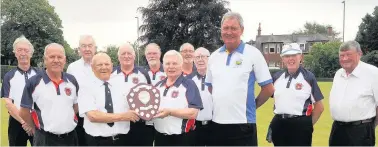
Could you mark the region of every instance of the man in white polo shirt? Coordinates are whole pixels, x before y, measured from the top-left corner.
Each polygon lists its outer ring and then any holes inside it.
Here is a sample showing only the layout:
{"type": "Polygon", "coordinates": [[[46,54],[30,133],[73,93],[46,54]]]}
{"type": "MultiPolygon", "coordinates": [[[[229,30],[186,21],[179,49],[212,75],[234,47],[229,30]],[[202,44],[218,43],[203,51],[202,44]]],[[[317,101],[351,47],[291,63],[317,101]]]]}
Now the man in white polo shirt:
{"type": "Polygon", "coordinates": [[[112,70],[112,65],[110,57],[104,53],[98,53],[93,57],[92,68],[96,77],[95,82],[91,85],[80,88],[78,101],[79,107],[79,113],[81,117],[84,117],[84,127],[86,134],[86,141],[89,146],[126,146],[126,143],[131,141],[127,137],[130,127],[130,121],[137,121],[139,118],[137,113],[133,111],[129,111],[127,101],[122,95],[123,90],[121,86],[117,85],[117,82],[110,78],[112,70]]]}
{"type": "Polygon", "coordinates": [[[24,120],[31,126],[35,127],[34,142],[34,146],[77,146],[78,144],[77,134],[74,130],[77,124],[77,118],[75,114],[77,113],[77,94],[79,87],[75,77],[62,71],[66,62],[66,58],[64,49],[62,45],[55,43],[51,43],[45,47],[44,56],[44,61],[46,68],[46,70],[30,78],[27,82],[24,89],[21,102],[20,117],[24,120]],[[30,109],[34,109],[31,116],[30,109]]]}
{"type": "Polygon", "coordinates": [[[158,82],[162,80],[166,77],[166,74],[164,73],[163,66],[160,61],[161,53],[160,47],[155,43],[151,43],[147,45],[145,49],[145,54],[148,65],[146,68],[150,77],[152,85],[154,85],[158,82]]]}
{"type": "Polygon", "coordinates": [[[266,101],[273,93],[274,89],[272,83],[272,79],[266,62],[262,54],[258,49],[243,42],[240,38],[244,29],[242,17],[238,13],[232,12],[228,12],[223,16],[221,24],[221,37],[225,45],[213,52],[209,59],[208,70],[206,76],[206,83],[212,87],[213,105],[214,103],[213,114],[213,129],[214,145],[230,145],[234,146],[243,145],[248,145],[257,146],[256,113],[256,109],[266,102],[266,101]],[[259,95],[255,100],[254,91],[254,87],[256,81],[262,87],[259,95]]]}
{"type": "Polygon", "coordinates": [[[203,110],[199,111],[198,115],[196,119],[196,131],[195,129],[196,135],[196,146],[206,146],[210,145],[211,135],[210,125],[212,117],[212,112],[213,108],[211,92],[209,91],[209,87],[205,84],[206,72],[207,71],[208,59],[210,55],[210,53],[206,48],[202,47],[195,49],[194,58],[194,62],[197,69],[197,71],[191,72],[193,73],[185,77],[192,80],[193,80],[197,86],[198,89],[200,94],[203,106],[203,110]]]}
{"type": "Polygon", "coordinates": [[[355,41],[349,41],[342,44],[339,49],[339,61],[342,68],[337,71],[334,76],[332,88],[330,94],[330,109],[331,115],[334,121],[330,135],[329,144],[331,146],[375,146],[375,130],[378,120],[377,114],[378,110],[377,106],[378,104],[378,68],[374,66],[361,61],[360,60],[362,53],[359,43],[355,41]]]}
{"type": "MultiPolygon", "coordinates": [[[[95,77],[91,68],[91,64],[92,58],[95,55],[97,46],[93,37],[89,35],[84,35],[80,37],[79,44],[79,53],[81,57],[80,59],[70,64],[67,69],[67,73],[71,74],[76,78],[78,82],[80,87],[92,85],[93,81],[94,81],[95,77]]],[[[77,115],[79,119],[77,127],[75,129],[78,135],[79,141],[79,146],[86,146],[85,133],[83,126],[83,118],[78,116],[78,113],[77,115]]]]}
{"type": "Polygon", "coordinates": [[[23,91],[26,81],[31,77],[37,74],[40,71],[30,66],[30,60],[34,51],[33,45],[25,37],[21,36],[14,41],[13,46],[13,51],[17,60],[18,66],[6,73],[3,79],[2,83],[1,92],[1,96],[5,101],[5,105],[10,115],[9,120],[8,130],[8,134],[9,146],[27,146],[27,139],[33,146],[32,127],[27,124],[19,115],[20,104],[23,91]]]}
{"type": "MultiPolygon", "coordinates": [[[[140,83],[144,83],[151,84],[150,78],[146,70],[141,67],[134,66],[135,60],[135,49],[129,44],[127,43],[120,46],[118,52],[118,57],[120,65],[114,69],[112,74],[112,78],[116,80],[121,85],[120,88],[123,89],[123,95],[127,95],[132,87],[133,87],[140,83]]],[[[131,122],[129,134],[131,142],[130,140],[127,145],[134,146],[152,146],[154,137],[154,129],[151,122],[145,122],[144,120],[140,120],[136,122],[131,122]]]]}
{"type": "Polygon", "coordinates": [[[190,74],[195,71],[196,71],[196,68],[193,62],[194,60],[194,46],[192,44],[188,43],[185,43],[180,46],[180,49],[179,49],[184,61],[183,62],[183,68],[182,66],[183,75],[186,76],[190,74]]]}
{"type": "Polygon", "coordinates": [[[292,43],[283,46],[281,54],[282,61],[286,69],[276,72],[273,77],[275,91],[273,96],[274,100],[274,111],[275,115],[271,123],[272,135],[272,141],[275,146],[311,146],[312,142],[313,125],[316,123],[324,109],[322,102],[323,96],[318,85],[314,74],[303,68],[300,64],[302,57],[302,51],[297,43],[292,43]]]}

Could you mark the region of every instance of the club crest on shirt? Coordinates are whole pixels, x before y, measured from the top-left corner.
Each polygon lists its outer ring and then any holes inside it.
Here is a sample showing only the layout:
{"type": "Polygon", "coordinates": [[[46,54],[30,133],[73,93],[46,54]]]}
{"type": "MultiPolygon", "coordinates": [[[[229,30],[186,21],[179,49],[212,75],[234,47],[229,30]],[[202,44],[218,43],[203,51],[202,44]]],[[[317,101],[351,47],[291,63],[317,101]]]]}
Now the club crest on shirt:
{"type": "Polygon", "coordinates": [[[164,76],[160,76],[160,80],[163,80],[167,77],[164,76]]]}
{"type": "Polygon", "coordinates": [[[177,98],[179,93],[178,91],[173,91],[171,97],[173,98],[177,98]]]}
{"type": "Polygon", "coordinates": [[[72,94],[71,89],[71,88],[66,87],[64,90],[67,96],[71,96],[71,92],[72,94]]]}
{"type": "Polygon", "coordinates": [[[132,80],[132,81],[134,84],[138,84],[139,83],[139,79],[136,77],[135,76],[132,80]]]}
{"type": "Polygon", "coordinates": [[[298,90],[301,90],[303,86],[302,83],[296,83],[295,87],[297,91],[298,90]]]}

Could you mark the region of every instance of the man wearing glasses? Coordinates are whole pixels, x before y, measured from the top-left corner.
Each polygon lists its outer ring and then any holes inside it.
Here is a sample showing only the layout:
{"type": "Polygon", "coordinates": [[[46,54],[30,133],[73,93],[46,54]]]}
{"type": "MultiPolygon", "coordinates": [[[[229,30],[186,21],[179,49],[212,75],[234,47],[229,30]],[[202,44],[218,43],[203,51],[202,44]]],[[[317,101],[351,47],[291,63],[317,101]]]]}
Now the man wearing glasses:
{"type": "MultiPolygon", "coordinates": [[[[70,64],[67,69],[67,73],[71,74],[76,78],[79,85],[79,87],[90,86],[91,86],[95,79],[95,76],[93,72],[91,67],[91,63],[92,59],[96,52],[96,45],[95,41],[93,37],[89,35],[84,35],[80,37],[79,44],[79,54],[81,57],[80,59],[70,64]]],[[[79,142],[79,146],[86,146],[85,133],[83,126],[83,118],[80,118],[77,114],[78,120],[78,124],[75,130],[76,130],[78,137],[79,142]]]]}
{"type": "Polygon", "coordinates": [[[195,67],[193,62],[194,58],[194,46],[192,44],[188,43],[183,43],[180,48],[180,52],[183,58],[183,68],[182,66],[183,75],[186,76],[190,74],[195,71],[196,71],[196,67],[195,67]]]}
{"type": "Polygon", "coordinates": [[[207,85],[205,85],[205,81],[208,62],[208,57],[210,56],[210,52],[205,48],[201,47],[197,49],[196,49],[194,53],[194,61],[195,65],[198,69],[191,74],[186,77],[193,80],[197,86],[199,90],[203,106],[203,108],[198,114],[196,120],[196,134],[195,145],[198,146],[209,146],[210,136],[211,136],[210,131],[209,125],[211,121],[212,117],[212,112],[213,106],[211,92],[207,85]]]}

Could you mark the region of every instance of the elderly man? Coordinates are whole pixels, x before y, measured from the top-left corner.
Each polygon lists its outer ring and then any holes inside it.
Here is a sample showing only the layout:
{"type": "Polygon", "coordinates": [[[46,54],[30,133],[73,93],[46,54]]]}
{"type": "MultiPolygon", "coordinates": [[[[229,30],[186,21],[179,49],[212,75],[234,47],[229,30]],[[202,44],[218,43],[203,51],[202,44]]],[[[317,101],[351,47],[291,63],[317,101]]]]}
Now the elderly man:
{"type": "Polygon", "coordinates": [[[314,74],[303,68],[300,64],[302,57],[302,51],[297,43],[293,43],[288,45],[284,45],[281,54],[283,64],[284,62],[285,69],[274,74],[273,78],[275,91],[273,97],[275,102],[274,105],[274,111],[275,115],[271,123],[272,135],[272,140],[275,146],[311,146],[312,142],[313,125],[316,123],[324,109],[322,102],[323,96],[318,85],[314,74]]]}
{"type": "MultiPolygon", "coordinates": [[[[80,59],[70,64],[67,69],[67,73],[71,74],[76,78],[78,82],[80,87],[82,87],[86,85],[92,85],[93,82],[95,78],[90,65],[91,65],[92,58],[96,52],[96,45],[95,41],[93,37],[89,35],[84,35],[80,37],[79,44],[79,53],[81,57],[80,59]]],[[[78,135],[79,141],[79,146],[86,146],[85,136],[86,136],[83,126],[83,118],[79,117],[77,128],[75,129],[78,135]]]]}
{"type": "Polygon", "coordinates": [[[30,78],[27,82],[24,89],[22,97],[20,115],[23,120],[25,120],[28,125],[35,127],[34,142],[34,146],[77,146],[78,142],[77,135],[74,129],[75,129],[77,122],[77,118],[75,114],[77,113],[77,100],[78,84],[74,76],[73,76],[62,71],[66,62],[66,58],[64,49],[62,45],[55,43],[51,43],[45,47],[44,54],[44,62],[47,70],[30,78]],[[32,115],[29,113],[32,108],[34,109],[32,115]]]}
{"type": "Polygon", "coordinates": [[[196,67],[195,67],[193,62],[194,58],[194,48],[192,44],[188,43],[185,43],[181,45],[179,50],[183,58],[183,63],[182,72],[184,76],[186,76],[190,74],[195,71],[196,71],[196,67]]]}
{"type": "Polygon", "coordinates": [[[156,87],[159,89],[161,97],[160,107],[155,117],[154,126],[157,132],[155,138],[155,146],[191,146],[195,145],[195,140],[193,132],[195,128],[195,120],[199,111],[203,108],[200,95],[197,87],[193,81],[184,77],[182,74],[182,69],[183,60],[180,54],[174,50],[166,52],[163,58],[164,70],[167,74],[167,78],[157,83],[156,87]]]}
{"type": "Polygon", "coordinates": [[[378,109],[377,107],[378,103],[378,68],[374,66],[361,61],[360,60],[362,53],[359,43],[355,41],[349,41],[342,44],[339,49],[339,61],[342,68],[338,70],[335,74],[332,87],[330,94],[330,109],[331,115],[334,121],[330,135],[329,144],[331,146],[375,146],[375,128],[378,123],[378,119],[377,115],[378,109]]]}
{"type": "Polygon", "coordinates": [[[86,134],[86,141],[89,146],[127,146],[126,141],[129,141],[126,134],[128,133],[130,126],[130,121],[137,121],[139,118],[136,112],[132,111],[128,111],[128,107],[126,99],[121,94],[124,89],[117,85],[117,81],[110,79],[110,77],[112,70],[112,65],[110,57],[104,53],[98,53],[93,58],[92,65],[92,69],[96,77],[95,82],[91,85],[80,88],[78,101],[79,107],[79,113],[81,117],[84,117],[84,127],[86,134]]]}
{"type": "Polygon", "coordinates": [[[194,61],[196,68],[197,66],[197,71],[191,72],[193,73],[189,75],[185,78],[191,79],[194,81],[199,90],[201,98],[203,104],[203,108],[198,114],[196,121],[196,146],[206,146],[210,145],[211,136],[210,132],[211,132],[209,124],[211,123],[213,106],[211,92],[210,93],[209,88],[206,84],[205,86],[206,70],[207,72],[208,57],[210,56],[210,52],[205,48],[201,47],[197,49],[196,48],[194,55],[194,61]]]}
{"type": "Polygon", "coordinates": [[[146,68],[151,79],[150,79],[152,84],[154,85],[158,82],[162,80],[166,77],[166,75],[163,70],[163,66],[160,61],[161,53],[160,47],[155,43],[151,43],[146,46],[145,51],[146,61],[147,59],[148,64],[147,68],[146,68]]]}
{"type": "Polygon", "coordinates": [[[266,101],[273,93],[274,89],[266,61],[261,53],[258,49],[243,42],[240,38],[244,29],[243,20],[239,13],[229,12],[223,16],[221,23],[221,37],[225,45],[213,52],[209,59],[208,69],[206,76],[206,83],[212,87],[213,105],[214,103],[213,114],[213,136],[215,140],[213,145],[230,145],[234,146],[249,145],[257,146],[256,113],[256,109],[266,102],[266,101]],[[254,89],[254,85],[256,81],[261,87],[261,91],[255,100],[254,89]]]}
{"type": "MultiPolygon", "coordinates": [[[[112,78],[116,79],[120,84],[124,92],[123,95],[127,95],[130,89],[140,83],[144,83],[151,84],[151,81],[147,71],[140,67],[136,67],[134,64],[135,58],[135,52],[133,47],[129,44],[124,44],[119,47],[118,54],[118,58],[121,66],[115,68],[112,74],[112,78]]],[[[144,120],[140,120],[136,122],[131,122],[130,127],[129,135],[131,139],[128,141],[128,145],[133,146],[152,146],[154,137],[154,130],[151,122],[145,122],[144,120]]]]}
{"type": "Polygon", "coordinates": [[[30,66],[30,60],[34,51],[33,45],[29,41],[29,40],[22,36],[16,39],[13,44],[13,51],[17,59],[18,63],[17,67],[13,69],[6,73],[2,82],[1,93],[1,97],[4,98],[6,107],[10,115],[9,119],[8,132],[9,146],[27,146],[27,140],[29,140],[30,144],[33,145],[32,128],[19,116],[19,112],[22,94],[26,81],[31,77],[35,75],[39,72],[37,69],[30,66]]]}

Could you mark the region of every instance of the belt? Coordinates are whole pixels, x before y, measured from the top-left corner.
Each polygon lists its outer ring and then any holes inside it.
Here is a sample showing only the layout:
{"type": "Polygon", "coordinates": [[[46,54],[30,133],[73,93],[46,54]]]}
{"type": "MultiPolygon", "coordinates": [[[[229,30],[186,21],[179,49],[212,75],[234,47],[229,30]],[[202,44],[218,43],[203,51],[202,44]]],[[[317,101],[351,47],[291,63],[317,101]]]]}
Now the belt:
{"type": "Polygon", "coordinates": [[[51,132],[46,131],[41,129],[42,130],[38,130],[45,134],[50,136],[54,136],[60,138],[64,138],[73,134],[74,132],[74,130],[70,132],[61,134],[55,134],[51,132]]]}
{"type": "Polygon", "coordinates": [[[375,117],[374,117],[372,118],[371,118],[363,120],[356,121],[348,122],[335,121],[337,124],[342,125],[358,125],[366,123],[369,123],[374,121],[375,117]]]}
{"type": "Polygon", "coordinates": [[[210,120],[204,121],[197,120],[196,123],[197,124],[202,124],[203,126],[206,125],[210,124],[212,122],[210,120]]]}
{"type": "Polygon", "coordinates": [[[276,114],[277,117],[285,119],[291,118],[302,117],[306,115],[299,115],[285,114],[276,114]]]}
{"type": "Polygon", "coordinates": [[[106,137],[100,136],[91,136],[96,139],[107,140],[114,140],[112,141],[117,140],[119,139],[121,135],[126,135],[124,134],[119,134],[115,135],[106,137]]]}

